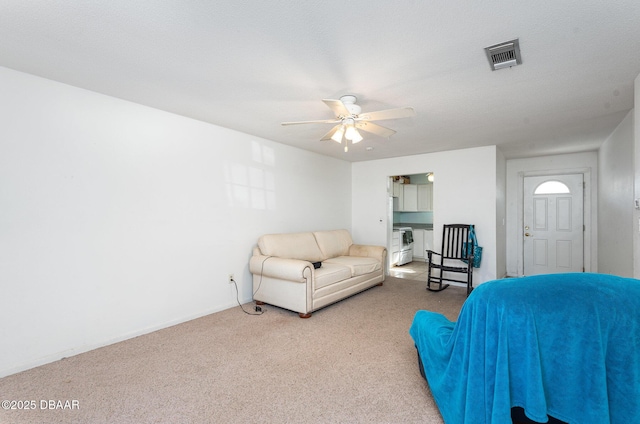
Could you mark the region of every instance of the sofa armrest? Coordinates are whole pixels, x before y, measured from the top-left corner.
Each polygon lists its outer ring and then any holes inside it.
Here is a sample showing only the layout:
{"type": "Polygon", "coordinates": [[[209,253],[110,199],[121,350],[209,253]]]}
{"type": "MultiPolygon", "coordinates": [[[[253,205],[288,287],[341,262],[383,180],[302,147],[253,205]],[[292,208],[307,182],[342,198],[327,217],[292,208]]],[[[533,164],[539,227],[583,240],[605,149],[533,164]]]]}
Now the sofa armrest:
{"type": "Polygon", "coordinates": [[[382,246],[368,245],[362,245],[352,244],[349,249],[349,256],[370,257],[380,260],[384,265],[384,260],[386,256],[386,248],[382,246]]]}
{"type": "Polygon", "coordinates": [[[301,260],[282,258],[270,256],[259,255],[255,255],[250,258],[249,269],[252,274],[303,283],[311,278],[313,266],[311,262],[301,260]]]}

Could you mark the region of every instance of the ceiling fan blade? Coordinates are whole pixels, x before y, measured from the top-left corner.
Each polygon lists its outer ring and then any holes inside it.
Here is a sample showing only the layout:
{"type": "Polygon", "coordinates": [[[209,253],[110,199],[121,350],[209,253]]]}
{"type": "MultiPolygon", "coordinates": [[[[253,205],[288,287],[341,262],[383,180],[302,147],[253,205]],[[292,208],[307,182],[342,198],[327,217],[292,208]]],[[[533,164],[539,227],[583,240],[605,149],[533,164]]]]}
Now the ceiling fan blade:
{"type": "Polygon", "coordinates": [[[382,137],[387,138],[396,133],[397,132],[393,130],[368,121],[359,121],[354,124],[357,128],[377,135],[382,137]]]}
{"type": "Polygon", "coordinates": [[[283,122],[280,124],[284,126],[289,125],[305,124],[326,123],[331,123],[335,124],[341,122],[341,120],[333,119],[329,119],[331,120],[319,120],[303,121],[287,122],[283,122]]]}
{"type": "Polygon", "coordinates": [[[404,107],[402,108],[390,109],[378,111],[362,113],[358,115],[357,119],[363,121],[370,121],[392,119],[397,119],[411,117],[416,116],[415,110],[411,107],[404,107]]]}
{"type": "Polygon", "coordinates": [[[321,138],[321,141],[327,140],[331,140],[332,139],[331,137],[340,129],[341,125],[339,124],[335,126],[321,138]]]}
{"type": "Polygon", "coordinates": [[[346,117],[352,116],[350,112],[344,104],[343,102],[339,100],[323,99],[323,102],[335,113],[336,117],[341,116],[346,117]]]}

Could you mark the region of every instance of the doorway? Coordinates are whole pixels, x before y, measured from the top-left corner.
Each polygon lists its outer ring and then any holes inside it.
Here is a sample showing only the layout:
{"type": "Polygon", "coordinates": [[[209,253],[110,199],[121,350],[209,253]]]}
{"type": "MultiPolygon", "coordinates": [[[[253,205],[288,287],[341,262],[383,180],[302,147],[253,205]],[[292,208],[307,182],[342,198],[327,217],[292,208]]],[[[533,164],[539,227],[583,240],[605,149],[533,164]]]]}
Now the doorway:
{"type": "Polygon", "coordinates": [[[424,262],[426,249],[432,249],[433,239],[433,220],[434,206],[433,202],[434,180],[434,172],[419,173],[388,177],[388,185],[387,189],[389,197],[388,210],[388,236],[387,241],[389,264],[389,270],[398,263],[397,259],[400,247],[398,232],[405,228],[411,228],[413,242],[411,246],[412,256],[412,262],[424,262]]]}
{"type": "Polygon", "coordinates": [[[574,174],[550,175],[523,177],[523,218],[521,227],[523,260],[523,275],[575,272],[585,272],[584,215],[584,174],[574,174]]]}

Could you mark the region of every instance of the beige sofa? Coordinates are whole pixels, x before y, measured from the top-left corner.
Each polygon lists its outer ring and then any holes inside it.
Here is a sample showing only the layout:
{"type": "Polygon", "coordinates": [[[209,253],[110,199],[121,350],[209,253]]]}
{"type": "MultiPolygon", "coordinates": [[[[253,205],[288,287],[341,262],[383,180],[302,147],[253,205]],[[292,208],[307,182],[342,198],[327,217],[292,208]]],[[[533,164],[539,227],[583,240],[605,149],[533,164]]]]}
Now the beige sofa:
{"type": "Polygon", "coordinates": [[[314,232],[282,234],[270,234],[261,236],[250,260],[250,271],[253,275],[253,296],[257,304],[270,304],[297,312],[303,318],[309,318],[313,311],[338,301],[376,285],[381,285],[387,275],[385,269],[387,250],[383,246],[360,245],[354,244],[348,230],[334,230],[314,232]],[[321,262],[321,266],[315,269],[313,263],[321,262]]]}

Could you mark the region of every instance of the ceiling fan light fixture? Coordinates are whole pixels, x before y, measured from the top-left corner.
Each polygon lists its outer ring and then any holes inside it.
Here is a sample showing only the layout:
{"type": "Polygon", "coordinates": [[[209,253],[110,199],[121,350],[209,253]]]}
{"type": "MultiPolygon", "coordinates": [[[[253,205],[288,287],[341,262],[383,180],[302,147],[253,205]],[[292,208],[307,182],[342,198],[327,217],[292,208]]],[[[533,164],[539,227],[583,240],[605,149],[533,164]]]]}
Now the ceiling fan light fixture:
{"type": "Polygon", "coordinates": [[[338,143],[341,143],[342,141],[343,136],[345,132],[345,130],[344,126],[341,126],[331,137],[332,140],[338,143]]]}
{"type": "Polygon", "coordinates": [[[353,143],[357,143],[363,139],[362,137],[354,126],[350,125],[349,125],[346,130],[345,134],[345,138],[352,141],[353,143]]]}

